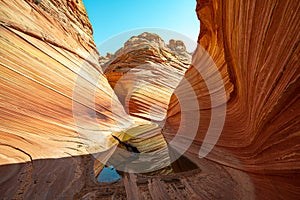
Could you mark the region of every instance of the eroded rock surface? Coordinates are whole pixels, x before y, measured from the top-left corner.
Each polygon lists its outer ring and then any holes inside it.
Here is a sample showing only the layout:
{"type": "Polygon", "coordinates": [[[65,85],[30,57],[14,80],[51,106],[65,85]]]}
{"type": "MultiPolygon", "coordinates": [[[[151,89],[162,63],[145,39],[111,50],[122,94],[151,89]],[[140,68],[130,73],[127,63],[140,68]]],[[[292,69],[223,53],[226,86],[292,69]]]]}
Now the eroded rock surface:
{"type": "MultiPolygon", "coordinates": [[[[155,199],[273,199],[297,199],[300,193],[299,182],[300,163],[299,158],[299,56],[299,3],[295,1],[209,1],[199,0],[196,11],[201,22],[201,31],[198,42],[204,47],[214,60],[225,86],[225,98],[213,104],[210,97],[211,93],[203,77],[192,64],[203,55],[196,52],[190,61],[181,41],[171,41],[166,46],[157,36],[148,34],[134,37],[118,52],[105,58],[100,58],[101,64],[108,63],[104,67],[108,79],[104,76],[92,36],[92,29],[81,0],[64,0],[20,1],[0,1],[0,99],[1,120],[0,125],[0,193],[1,199],[155,199]],[[170,142],[174,138],[183,120],[186,130],[199,111],[201,116],[196,136],[185,155],[198,166],[197,170],[176,174],[150,176],[126,173],[121,181],[109,184],[98,184],[95,179],[103,165],[90,154],[111,151],[111,146],[117,143],[109,135],[116,134],[120,135],[133,130],[133,135],[141,133],[150,136],[144,140],[147,145],[134,138],[130,140],[143,151],[149,151],[166,145],[161,134],[170,142]],[[227,104],[224,128],[217,144],[206,158],[200,158],[198,153],[202,145],[211,119],[212,105],[220,106],[227,104]],[[183,94],[185,102],[189,102],[190,93],[183,90],[187,83],[191,83],[200,110],[191,107],[183,111],[175,94],[183,94]],[[155,78],[162,82],[145,94],[139,80],[151,86],[155,78]],[[129,101],[129,112],[124,109],[124,96],[138,85],[129,101]],[[115,88],[121,77],[125,77],[125,87],[117,91],[118,98],[110,85],[115,88]],[[140,131],[140,126],[153,123],[157,125],[147,131],[140,131]],[[125,76],[129,75],[139,77],[131,82],[125,76]],[[155,143],[150,142],[152,136],[156,138],[155,143]],[[166,72],[173,75],[165,78],[166,72]],[[158,95],[153,99],[154,90],[158,95]],[[144,76],[142,72],[150,73],[144,76]],[[183,75],[187,81],[182,81],[183,75]]],[[[203,70],[213,81],[217,72],[204,62],[203,70]]],[[[215,94],[221,88],[213,86],[215,94]]],[[[110,154],[105,154],[107,160],[110,154]]]]}
{"type": "MultiPolygon", "coordinates": [[[[300,138],[299,133],[300,128],[299,121],[300,107],[299,92],[300,80],[299,41],[300,37],[299,14],[299,3],[292,1],[211,1],[199,0],[196,11],[201,23],[201,30],[198,41],[209,53],[213,59],[221,74],[225,86],[227,101],[226,119],[222,133],[216,146],[207,158],[226,166],[248,172],[252,178],[255,189],[256,199],[296,199],[300,192],[299,177],[300,164],[299,147],[300,138]]],[[[204,142],[211,118],[212,112],[208,86],[202,76],[197,71],[195,66],[186,71],[185,77],[193,87],[196,93],[200,108],[200,118],[196,141],[204,142]]],[[[189,118],[191,111],[182,113],[177,97],[173,95],[170,102],[167,121],[163,134],[167,137],[172,138],[179,127],[180,118],[189,118]]],[[[186,83],[182,82],[176,89],[179,93],[186,83]]],[[[208,71],[212,78],[216,78],[215,73],[208,71]]],[[[200,55],[194,54],[192,58],[197,59],[200,55]]],[[[215,87],[215,92],[221,89],[215,87]]],[[[205,67],[210,68],[206,63],[205,67]]]]}
{"type": "MultiPolygon", "coordinates": [[[[0,145],[1,183],[0,192],[1,199],[48,199],[71,198],[86,183],[88,167],[93,165],[92,158],[88,163],[79,155],[85,155],[105,149],[110,145],[107,139],[113,129],[117,131],[134,124],[124,111],[117,98],[113,96],[113,91],[103,75],[102,70],[98,63],[98,56],[92,36],[92,29],[83,5],[81,1],[42,1],[38,3],[31,1],[14,1],[0,1],[0,47],[0,91],[1,97],[0,110],[1,114],[0,145]],[[94,102],[86,98],[93,93],[97,94],[94,102]],[[113,113],[110,108],[112,102],[117,109],[113,113]],[[74,87],[78,96],[74,99],[74,87]],[[76,118],[74,114],[74,105],[76,109],[76,118]],[[94,140],[88,139],[94,134],[94,140]],[[89,131],[83,127],[90,127],[89,131]]],[[[102,165],[98,164],[96,168],[102,165]]]]}
{"type": "MultiPolygon", "coordinates": [[[[101,66],[105,69],[104,73],[119,99],[122,104],[126,109],[127,113],[137,117],[159,122],[165,119],[170,98],[176,87],[191,63],[191,55],[186,51],[185,46],[182,41],[170,40],[169,44],[166,44],[157,34],[145,32],[139,35],[131,37],[124,45],[124,46],[112,55],[108,54],[110,60],[101,66]]],[[[104,60],[106,59],[104,58],[99,61],[104,60]]]]}

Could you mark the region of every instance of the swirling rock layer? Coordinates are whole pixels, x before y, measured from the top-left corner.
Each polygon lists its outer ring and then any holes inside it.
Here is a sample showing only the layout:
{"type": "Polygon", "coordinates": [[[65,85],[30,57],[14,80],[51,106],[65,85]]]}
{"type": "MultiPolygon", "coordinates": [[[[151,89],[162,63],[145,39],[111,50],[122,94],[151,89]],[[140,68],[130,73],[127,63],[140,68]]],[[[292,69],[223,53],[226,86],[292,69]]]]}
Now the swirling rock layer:
{"type": "MultiPolygon", "coordinates": [[[[162,121],[166,118],[166,114],[170,98],[175,89],[191,62],[191,56],[186,50],[185,46],[182,41],[170,40],[170,44],[166,44],[158,35],[151,33],[145,32],[139,35],[131,37],[128,41],[125,42],[124,47],[118,50],[115,54],[109,55],[109,60],[101,67],[105,69],[104,73],[119,99],[126,109],[127,113],[134,116],[154,121],[162,121]]],[[[102,58],[101,60],[106,60],[106,58],[102,58]]]]}
{"type": "MultiPolygon", "coordinates": [[[[219,70],[225,88],[225,98],[214,103],[210,98],[212,94],[217,94],[220,89],[216,83],[211,93],[203,74],[199,73],[196,66],[187,67],[172,61],[178,59],[168,51],[156,53],[155,48],[147,48],[143,51],[135,51],[131,61],[127,62],[129,52],[124,48],[117,53],[114,62],[122,65],[120,69],[110,61],[107,70],[109,82],[103,74],[92,37],[92,29],[81,1],[73,0],[13,1],[0,1],[0,109],[1,113],[0,128],[0,199],[172,199],[176,198],[191,199],[297,199],[300,193],[299,182],[300,161],[299,156],[299,113],[299,74],[300,4],[295,0],[279,1],[243,1],[199,0],[196,11],[201,23],[201,30],[198,41],[211,56],[218,70],[206,65],[201,65],[212,83],[219,70]],[[89,154],[103,152],[116,143],[109,135],[125,132],[148,122],[131,117],[129,114],[149,120],[166,120],[163,129],[154,134],[155,138],[162,133],[169,143],[181,127],[180,122],[184,121],[184,128],[188,129],[191,121],[198,118],[194,114],[200,112],[200,119],[197,123],[196,136],[185,155],[200,168],[193,171],[170,175],[145,176],[125,173],[123,180],[110,184],[100,184],[95,181],[95,175],[102,169],[102,163],[98,162],[89,154]],[[142,64],[146,55],[151,60],[150,68],[140,68],[132,74],[143,79],[141,71],[158,72],[155,77],[159,81],[165,71],[158,67],[162,64],[174,74],[165,80],[172,80],[170,86],[160,83],[159,88],[168,88],[167,93],[159,90],[160,98],[153,98],[153,94],[139,95],[144,93],[137,91],[127,113],[120,101],[112,89],[109,84],[117,83],[122,74],[112,73],[116,68],[118,72],[125,66],[132,68],[142,64]],[[226,118],[222,132],[217,144],[205,159],[197,157],[199,150],[205,140],[206,132],[209,128],[213,108],[218,108],[227,103],[226,118]],[[179,104],[181,93],[185,102],[190,102],[190,95],[195,94],[197,106],[183,110],[183,106],[179,104]],[[189,93],[183,89],[190,84],[194,93],[189,93]],[[159,102],[161,107],[152,107],[159,102]],[[141,61],[136,55],[144,56],[141,61]]],[[[157,141],[143,146],[137,139],[131,139],[147,151],[152,151],[165,142],[157,141]]],[[[124,47],[146,45],[142,42],[133,42],[142,38],[134,38],[124,47]]],[[[180,42],[171,41],[168,48],[174,51],[178,46],[182,46],[180,42]]],[[[191,61],[198,61],[203,54],[196,51],[191,61]]]]}
{"type": "Polygon", "coordinates": [[[108,144],[107,136],[111,131],[112,126],[115,132],[133,124],[123,109],[103,75],[102,70],[98,63],[98,57],[92,37],[92,29],[82,2],[75,1],[42,1],[38,3],[31,1],[0,1],[0,41],[1,45],[0,52],[0,106],[1,118],[0,133],[1,199],[42,199],[69,198],[73,196],[79,188],[83,186],[86,178],[82,173],[86,173],[87,162],[79,156],[106,149],[108,144]],[[94,102],[83,97],[91,95],[94,91],[97,95],[94,102]],[[112,112],[111,105],[116,106],[116,111],[112,112]],[[94,135],[95,140],[90,140],[90,135],[94,135]],[[75,99],[74,87],[78,91],[75,99]],[[85,130],[84,127],[89,127],[93,130],[85,130]],[[75,107],[77,115],[73,112],[75,107]]]}
{"type": "MultiPolygon", "coordinates": [[[[201,22],[201,32],[197,41],[208,51],[222,75],[227,96],[227,107],[225,124],[218,142],[213,151],[209,154],[208,158],[223,165],[248,172],[253,177],[257,198],[261,199],[273,198],[296,199],[300,192],[299,183],[300,158],[299,153],[300,131],[299,116],[300,112],[299,89],[300,83],[299,78],[300,74],[299,47],[300,31],[299,20],[299,3],[292,1],[207,1],[199,0],[196,11],[201,22]]],[[[185,77],[194,88],[200,107],[200,117],[198,133],[195,140],[202,142],[208,129],[211,118],[209,91],[202,76],[192,67],[186,72],[185,77]]],[[[188,117],[189,113],[182,112],[177,97],[173,96],[170,102],[167,121],[164,131],[165,136],[171,138],[179,126],[180,118],[188,117]]],[[[180,93],[180,87],[185,83],[180,83],[177,89],[180,93]]],[[[192,56],[197,58],[197,53],[192,56]]],[[[216,76],[212,72],[211,77],[216,76]]]]}

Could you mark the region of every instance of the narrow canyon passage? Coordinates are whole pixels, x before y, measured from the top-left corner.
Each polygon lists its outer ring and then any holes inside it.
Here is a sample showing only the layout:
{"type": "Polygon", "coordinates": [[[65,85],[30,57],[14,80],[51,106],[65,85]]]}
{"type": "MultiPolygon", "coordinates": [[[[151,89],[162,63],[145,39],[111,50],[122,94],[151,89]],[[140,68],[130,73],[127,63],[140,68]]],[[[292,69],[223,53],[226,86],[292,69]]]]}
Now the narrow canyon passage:
{"type": "Polygon", "coordinates": [[[176,39],[162,42],[158,35],[148,32],[132,37],[117,53],[100,56],[93,39],[93,31],[82,0],[43,0],[38,2],[31,0],[0,1],[0,199],[294,199],[298,199],[300,192],[299,121],[300,117],[299,78],[300,4],[296,1],[211,0],[197,0],[196,14],[201,24],[197,50],[192,54],[186,51],[184,44],[176,39]],[[104,166],[110,163],[121,173],[122,179],[109,183],[98,182],[97,178],[104,166]],[[124,149],[112,135],[121,141],[138,149],[140,153],[137,160],[126,162],[137,155],[124,149]],[[178,157],[177,163],[170,163],[178,157]],[[138,159],[145,162],[138,164],[138,159]],[[128,168],[135,169],[132,173],[128,168]]]}

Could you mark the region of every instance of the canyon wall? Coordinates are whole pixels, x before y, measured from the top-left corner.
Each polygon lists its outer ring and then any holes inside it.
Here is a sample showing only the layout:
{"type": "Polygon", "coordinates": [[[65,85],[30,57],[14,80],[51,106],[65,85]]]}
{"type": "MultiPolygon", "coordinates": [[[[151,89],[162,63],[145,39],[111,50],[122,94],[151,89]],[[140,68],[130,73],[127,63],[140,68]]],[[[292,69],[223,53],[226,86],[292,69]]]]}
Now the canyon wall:
{"type": "MultiPolygon", "coordinates": [[[[92,35],[92,28],[82,2],[73,0],[25,1],[14,0],[16,1],[0,1],[0,40],[1,44],[0,53],[0,87],[1,101],[0,105],[1,119],[0,132],[1,197],[8,199],[17,199],[34,197],[38,199],[53,199],[70,198],[84,185],[87,179],[93,180],[94,176],[91,168],[91,177],[87,178],[85,174],[89,172],[84,155],[105,150],[111,145],[108,137],[114,131],[119,131],[131,126],[133,123],[124,110],[104,76],[98,61],[99,56],[96,50],[92,35]],[[112,112],[111,105],[117,108],[112,112]]],[[[99,163],[95,167],[99,168],[103,164],[99,163]]]]}
{"type": "MultiPolygon", "coordinates": [[[[201,30],[198,40],[199,44],[203,46],[211,56],[219,70],[223,79],[227,100],[226,118],[222,132],[217,144],[207,158],[228,167],[248,172],[252,176],[258,198],[272,198],[295,199],[300,192],[299,181],[300,159],[299,155],[300,129],[299,114],[300,116],[299,81],[300,70],[299,51],[300,28],[299,23],[300,16],[299,11],[300,4],[295,1],[213,1],[199,0],[196,11],[201,23],[201,30]]],[[[200,117],[199,128],[194,142],[202,146],[212,119],[212,109],[210,96],[221,88],[208,88],[207,82],[194,66],[186,72],[185,77],[192,86],[197,96],[200,109],[200,117]]],[[[190,112],[182,112],[179,101],[174,94],[169,105],[167,124],[165,126],[163,134],[171,140],[179,127],[180,119],[189,118],[190,112]]],[[[210,79],[216,79],[216,73],[207,70],[210,79]]],[[[197,51],[193,56],[194,62],[203,55],[197,51]]],[[[203,62],[203,68],[210,68],[210,63],[203,62]]],[[[185,83],[183,82],[176,88],[180,92],[185,83]]]]}
{"type": "MultiPolygon", "coordinates": [[[[299,83],[299,31],[299,4],[295,1],[242,1],[198,0],[196,12],[201,22],[201,30],[198,41],[211,56],[213,63],[206,59],[204,51],[199,46],[192,58],[191,65],[186,71],[186,66],[181,66],[173,55],[169,55],[168,51],[149,57],[158,78],[165,77],[164,71],[154,64],[166,64],[180,69],[173,80],[171,76],[165,79],[174,81],[167,93],[160,91],[163,108],[148,112],[149,108],[160,101],[155,98],[146,98],[142,95],[137,97],[141,102],[132,101],[131,114],[144,119],[139,119],[128,115],[110,85],[120,79],[119,75],[122,68],[131,67],[127,62],[128,57],[141,64],[147,64],[137,56],[126,57],[126,51],[117,52],[119,56],[116,62],[104,67],[108,80],[104,76],[92,36],[92,30],[82,0],[27,0],[21,1],[0,1],[0,99],[1,122],[0,126],[0,197],[4,199],[122,199],[126,198],[155,199],[250,199],[297,199],[300,193],[299,180],[300,161],[299,156],[299,83]],[[187,136],[196,119],[196,135],[185,156],[200,168],[179,174],[150,176],[125,174],[124,179],[115,183],[101,184],[96,182],[95,176],[104,166],[93,158],[92,154],[111,150],[112,145],[117,143],[109,135],[114,134],[121,134],[128,132],[152,134],[157,138],[152,142],[150,136],[141,142],[136,139],[136,144],[140,150],[147,151],[165,145],[161,132],[169,143],[182,127],[187,136]],[[212,122],[226,117],[220,137],[210,138],[207,134],[212,122]],[[164,116],[165,112],[167,117],[162,129],[155,127],[145,131],[141,125],[149,123],[145,119],[154,121],[164,116]],[[214,141],[218,142],[206,158],[199,158],[199,150],[209,150],[214,141]],[[220,76],[224,87],[220,87],[218,80],[220,76]],[[186,91],[188,84],[193,88],[191,92],[186,91]],[[225,106],[225,114],[217,112],[225,106]],[[224,89],[224,96],[217,96],[221,93],[224,89]],[[212,119],[214,113],[217,117],[212,119]]],[[[110,152],[105,155],[104,160],[111,156],[110,152]]],[[[136,72],[142,72],[141,68],[136,72]]]]}

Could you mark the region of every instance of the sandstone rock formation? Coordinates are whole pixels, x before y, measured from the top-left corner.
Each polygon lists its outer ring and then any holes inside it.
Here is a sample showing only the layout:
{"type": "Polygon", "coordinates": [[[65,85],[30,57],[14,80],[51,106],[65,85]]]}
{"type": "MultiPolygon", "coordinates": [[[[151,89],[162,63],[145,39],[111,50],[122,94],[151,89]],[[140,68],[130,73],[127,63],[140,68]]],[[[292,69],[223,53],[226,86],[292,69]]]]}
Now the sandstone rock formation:
{"type": "MultiPolygon", "coordinates": [[[[198,41],[212,57],[224,83],[225,96],[214,103],[211,97],[221,91],[216,81],[216,73],[209,62],[201,60],[204,54],[200,47],[190,59],[181,42],[171,40],[167,46],[155,35],[147,34],[131,38],[118,52],[105,58],[98,55],[92,36],[92,29],[81,0],[43,0],[38,3],[34,0],[13,1],[0,1],[0,96],[1,100],[0,141],[0,199],[209,199],[297,199],[300,193],[299,180],[300,161],[299,156],[299,103],[299,74],[300,4],[296,1],[245,1],[199,0],[196,11],[201,23],[201,30],[198,41]],[[114,134],[123,139],[127,137],[143,152],[153,152],[166,148],[165,138],[169,143],[182,126],[187,130],[200,111],[200,120],[196,120],[198,128],[196,134],[185,156],[200,168],[175,174],[149,176],[140,174],[125,173],[123,180],[108,184],[97,183],[95,177],[104,166],[95,157],[107,160],[114,151],[116,142],[110,135],[114,134]],[[222,107],[226,105],[226,117],[221,135],[216,145],[206,158],[199,158],[198,151],[209,142],[206,138],[214,110],[222,107]],[[192,94],[184,90],[189,83],[192,87],[198,106],[184,110],[180,103],[182,95],[185,102],[190,102],[192,94]],[[207,76],[213,84],[212,89],[207,83],[207,76]],[[148,135],[142,140],[133,136],[148,135]],[[196,64],[202,62],[200,74],[196,64]],[[158,83],[157,87],[152,87],[155,78],[158,83]],[[118,82],[125,86],[118,89],[118,82]],[[149,86],[140,87],[141,82],[149,86]],[[142,72],[151,73],[145,77],[142,72]],[[126,111],[126,101],[130,107],[126,111]]],[[[169,155],[164,158],[169,163],[169,155]]]]}
{"type": "MultiPolygon", "coordinates": [[[[255,188],[256,198],[261,199],[296,199],[300,192],[299,177],[300,164],[298,150],[300,125],[299,120],[300,109],[299,92],[300,80],[299,41],[300,37],[299,30],[299,4],[294,1],[279,2],[275,1],[205,1],[199,0],[196,11],[201,22],[201,30],[198,41],[208,51],[222,75],[228,99],[227,104],[226,119],[222,133],[217,145],[207,158],[228,167],[248,172],[255,188]]],[[[192,66],[185,75],[196,92],[201,112],[201,118],[196,141],[203,141],[211,119],[210,100],[207,93],[208,89],[201,75],[192,66]]],[[[173,96],[170,103],[167,122],[163,134],[167,137],[175,132],[174,128],[178,127],[180,117],[185,118],[189,113],[180,112],[177,98],[173,96]]],[[[193,58],[198,59],[200,55],[193,54],[193,58]]],[[[178,87],[179,93],[182,83],[178,87]]]]}
{"type": "MultiPolygon", "coordinates": [[[[18,199],[22,198],[49,199],[71,197],[84,185],[86,162],[78,155],[86,155],[106,148],[111,130],[118,131],[133,124],[132,120],[127,116],[121,105],[113,113],[110,108],[111,102],[117,107],[118,101],[103,75],[102,70],[98,63],[98,56],[92,36],[92,29],[83,5],[81,1],[41,1],[38,5],[31,1],[0,1],[1,39],[0,59],[1,75],[1,135],[0,139],[1,189],[1,199],[18,199]],[[82,98],[90,95],[94,92],[98,95],[93,106],[90,99],[82,98]],[[90,115],[76,118],[73,111],[75,106],[78,117],[82,113],[93,113],[90,115]],[[84,137],[90,134],[95,136],[95,140],[88,140],[84,137]],[[93,130],[87,130],[83,128],[88,126],[93,130]],[[99,85],[95,84],[99,77],[99,85]],[[78,93],[73,92],[76,87],[78,93]]],[[[98,164],[96,168],[102,166],[98,164]]]]}
{"type": "Polygon", "coordinates": [[[158,35],[151,33],[145,32],[137,36],[133,36],[126,42],[122,48],[117,51],[114,55],[110,55],[110,60],[101,66],[105,69],[104,73],[119,99],[130,115],[154,121],[163,121],[166,117],[166,113],[171,95],[174,91],[191,62],[191,55],[186,51],[185,46],[182,41],[170,40],[170,44],[166,44],[158,35]],[[155,94],[155,98],[153,98],[153,94],[155,94]]]}

